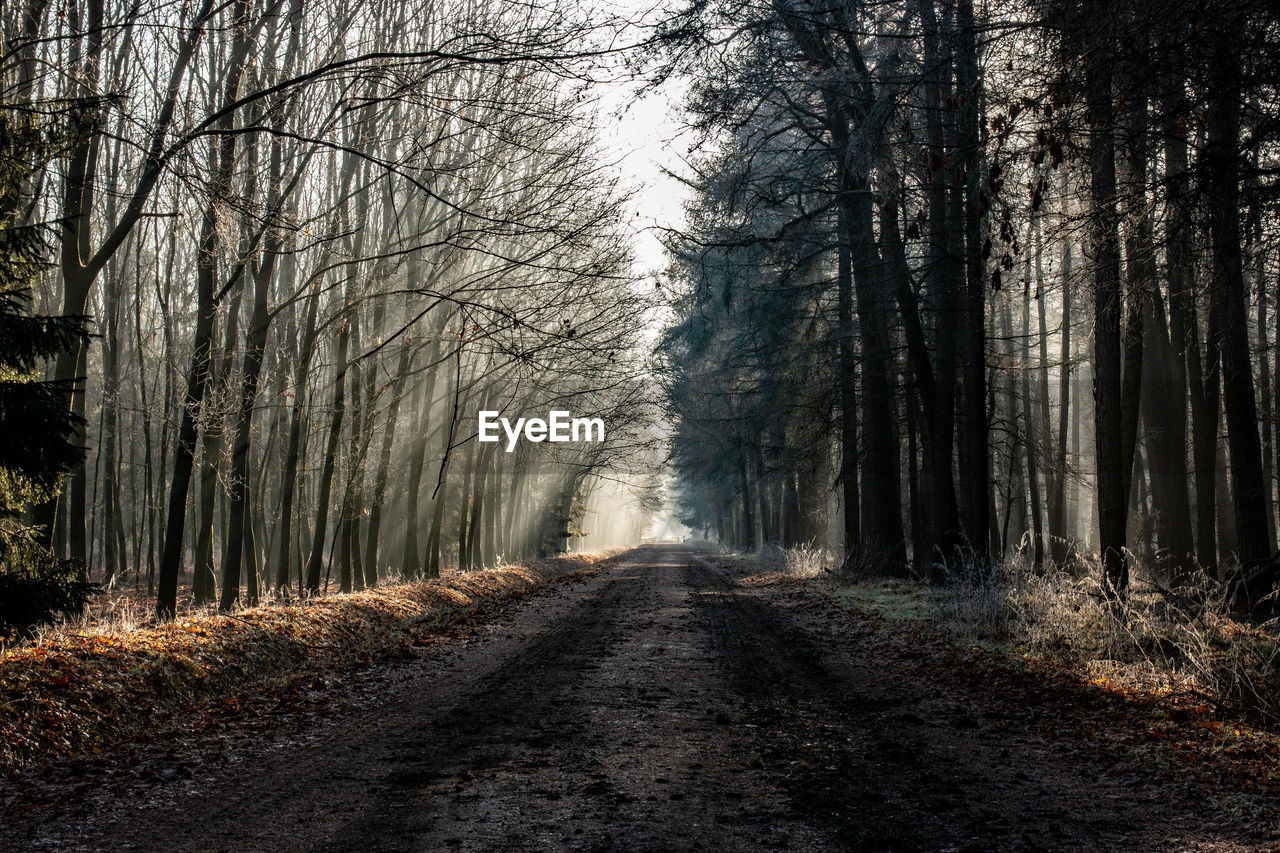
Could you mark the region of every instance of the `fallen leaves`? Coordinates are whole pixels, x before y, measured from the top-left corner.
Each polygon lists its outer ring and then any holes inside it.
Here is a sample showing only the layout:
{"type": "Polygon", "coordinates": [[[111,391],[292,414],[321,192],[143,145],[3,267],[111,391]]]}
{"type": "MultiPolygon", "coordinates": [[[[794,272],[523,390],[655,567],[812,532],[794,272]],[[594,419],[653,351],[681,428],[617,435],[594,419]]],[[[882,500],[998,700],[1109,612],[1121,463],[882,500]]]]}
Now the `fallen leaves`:
{"type": "Polygon", "coordinates": [[[509,601],[529,595],[552,582],[599,568],[603,558],[574,555],[527,565],[456,574],[446,578],[247,610],[233,615],[203,615],[115,634],[62,636],[38,646],[12,649],[0,656],[0,773],[11,776],[29,761],[100,753],[103,746],[146,730],[158,717],[185,713],[210,704],[223,714],[239,714],[247,705],[261,712],[261,701],[327,682],[324,674],[363,667],[429,643],[509,601]]]}

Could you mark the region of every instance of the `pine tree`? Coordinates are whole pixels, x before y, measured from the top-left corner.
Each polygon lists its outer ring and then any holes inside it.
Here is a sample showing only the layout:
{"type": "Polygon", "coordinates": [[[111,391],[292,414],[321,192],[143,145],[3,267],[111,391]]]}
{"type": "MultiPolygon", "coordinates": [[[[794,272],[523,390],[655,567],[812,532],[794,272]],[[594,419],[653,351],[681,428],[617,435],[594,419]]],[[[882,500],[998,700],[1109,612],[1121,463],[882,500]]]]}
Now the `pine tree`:
{"type": "Polygon", "coordinates": [[[43,379],[45,361],[76,346],[84,331],[84,318],[32,314],[31,289],[47,266],[46,226],[31,220],[33,183],[38,166],[51,158],[56,142],[41,127],[35,112],[29,107],[0,103],[0,635],[19,633],[59,615],[79,612],[97,587],[80,579],[81,566],[59,558],[41,544],[39,530],[23,520],[26,508],[57,495],[62,479],[82,457],[83,449],[74,443],[77,421],[69,406],[70,385],[43,379]]]}

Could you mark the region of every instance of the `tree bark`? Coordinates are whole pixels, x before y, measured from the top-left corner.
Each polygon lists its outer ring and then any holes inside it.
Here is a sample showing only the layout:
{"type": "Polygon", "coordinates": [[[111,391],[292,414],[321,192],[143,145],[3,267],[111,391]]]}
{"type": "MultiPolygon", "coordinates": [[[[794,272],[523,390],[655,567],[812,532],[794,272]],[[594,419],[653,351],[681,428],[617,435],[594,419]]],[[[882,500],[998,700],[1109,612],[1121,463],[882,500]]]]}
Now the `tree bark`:
{"type": "MultiPolygon", "coordinates": [[[[1095,298],[1094,352],[1095,426],[1097,485],[1100,545],[1106,579],[1112,591],[1123,595],[1128,586],[1128,563],[1126,557],[1127,487],[1132,467],[1132,453],[1126,454],[1122,422],[1122,301],[1116,206],[1115,119],[1112,91],[1110,33],[1097,36],[1085,61],[1086,111],[1089,130],[1090,205],[1089,214],[1089,234],[1093,252],[1093,275],[1095,298]]],[[[1097,21],[1109,20],[1100,5],[1093,1],[1085,6],[1093,10],[1097,21]]]]}
{"type": "Polygon", "coordinates": [[[1218,34],[1209,88],[1207,172],[1209,216],[1212,239],[1214,268],[1213,305],[1220,319],[1222,378],[1238,556],[1243,561],[1266,559],[1273,549],[1267,521],[1258,426],[1258,411],[1254,392],[1247,317],[1248,294],[1244,282],[1239,219],[1240,173],[1238,146],[1240,136],[1241,58],[1237,34],[1225,31],[1218,34]]]}

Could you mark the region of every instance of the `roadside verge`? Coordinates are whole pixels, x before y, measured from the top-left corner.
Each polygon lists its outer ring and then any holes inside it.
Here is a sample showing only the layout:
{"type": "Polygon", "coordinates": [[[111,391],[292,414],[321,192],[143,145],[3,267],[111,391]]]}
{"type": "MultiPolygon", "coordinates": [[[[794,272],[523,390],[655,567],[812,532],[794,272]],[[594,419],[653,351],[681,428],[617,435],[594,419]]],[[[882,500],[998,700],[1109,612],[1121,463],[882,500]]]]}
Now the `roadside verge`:
{"type": "MultiPolygon", "coordinates": [[[[1254,830],[1272,846],[1280,839],[1280,824],[1273,805],[1280,794],[1280,731],[1203,692],[1146,687],[1142,683],[1103,677],[1076,663],[978,643],[949,629],[948,623],[932,616],[917,585],[869,579],[851,580],[822,575],[803,577],[772,570],[742,555],[715,555],[710,559],[731,571],[738,585],[788,599],[792,605],[839,619],[841,632],[857,637],[867,656],[933,693],[946,692],[976,706],[986,705],[1001,711],[995,719],[1017,719],[1024,730],[1073,749],[1130,763],[1142,771],[1176,783],[1194,785],[1200,796],[1207,796],[1226,814],[1253,821],[1254,830]]],[[[970,715],[963,725],[990,726],[982,715],[970,715]]]]}
{"type": "Polygon", "coordinates": [[[103,748],[173,717],[221,703],[237,703],[237,696],[257,689],[286,695],[317,675],[354,669],[405,654],[415,645],[428,645],[456,628],[560,582],[599,571],[614,554],[568,556],[286,604],[263,606],[225,615],[192,616],[163,625],[113,633],[59,636],[43,644],[13,649],[0,656],[0,776],[14,777],[27,763],[101,752],[103,748]]]}

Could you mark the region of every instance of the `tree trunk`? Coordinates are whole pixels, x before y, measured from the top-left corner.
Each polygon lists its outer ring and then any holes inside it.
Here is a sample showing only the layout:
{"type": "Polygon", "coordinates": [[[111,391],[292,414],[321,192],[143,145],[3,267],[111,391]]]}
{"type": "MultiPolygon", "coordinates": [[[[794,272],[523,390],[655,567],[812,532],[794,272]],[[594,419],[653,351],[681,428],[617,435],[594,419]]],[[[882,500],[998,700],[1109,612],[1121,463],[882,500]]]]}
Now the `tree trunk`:
{"type": "Polygon", "coordinates": [[[1241,78],[1242,59],[1236,34],[1224,32],[1218,34],[1209,88],[1207,172],[1209,216],[1212,236],[1214,269],[1213,306],[1221,324],[1221,355],[1223,388],[1238,555],[1242,562],[1270,557],[1274,544],[1269,538],[1258,426],[1258,411],[1254,393],[1247,317],[1248,295],[1244,282],[1239,219],[1239,158],[1241,78]]]}
{"type": "MultiPolygon", "coordinates": [[[[344,317],[340,322],[335,358],[336,370],[334,381],[334,395],[328,430],[328,436],[323,458],[315,515],[313,542],[306,568],[306,589],[311,594],[319,594],[321,574],[327,537],[329,509],[338,449],[346,403],[346,378],[349,365],[350,317],[344,317]]],[[[347,314],[348,308],[342,308],[343,313],[347,314]]],[[[349,294],[345,304],[350,305],[349,294]]]]}
{"type": "MultiPolygon", "coordinates": [[[[376,585],[378,574],[378,556],[383,506],[387,490],[394,437],[404,385],[407,378],[410,364],[410,347],[408,342],[403,342],[396,373],[388,392],[390,397],[373,491],[371,496],[365,558],[366,586],[376,585]]],[[[416,518],[406,519],[406,524],[417,524],[416,518]]]]}
{"type": "MultiPolygon", "coordinates": [[[[1086,108],[1089,133],[1090,204],[1089,232],[1094,254],[1093,275],[1095,296],[1094,361],[1096,466],[1100,545],[1106,578],[1112,590],[1122,595],[1128,586],[1128,566],[1126,558],[1127,483],[1132,467],[1132,454],[1126,454],[1122,423],[1122,302],[1116,204],[1115,146],[1114,141],[1115,120],[1111,80],[1110,33],[1097,38],[1086,60],[1086,108]]],[[[1091,3],[1100,22],[1109,19],[1095,3],[1091,3]]]]}
{"type": "MultiPolygon", "coordinates": [[[[218,162],[210,199],[203,216],[197,260],[197,320],[194,337],[194,349],[173,467],[173,479],[169,497],[165,541],[159,576],[157,615],[162,619],[171,619],[176,609],[176,594],[185,529],[186,504],[197,436],[197,422],[207,389],[216,307],[214,289],[217,260],[219,223],[219,200],[229,194],[235,159],[236,135],[231,133],[235,112],[228,110],[217,124],[222,133],[217,142],[218,162]]],[[[249,8],[246,0],[238,0],[231,9],[231,24],[235,30],[222,102],[228,105],[236,101],[248,48],[247,27],[243,19],[249,8]]]]}
{"type": "Polygon", "coordinates": [[[1031,259],[1027,258],[1027,280],[1024,287],[1021,345],[1021,392],[1026,444],[1027,484],[1030,500],[1033,564],[1038,567],[1043,564],[1045,555],[1043,520],[1041,505],[1039,467],[1037,455],[1040,451],[1040,437],[1036,427],[1036,414],[1033,407],[1030,358],[1031,312],[1031,259]]]}
{"type": "Polygon", "coordinates": [[[952,215],[963,220],[963,243],[956,241],[956,248],[962,245],[965,264],[965,287],[962,314],[960,424],[960,479],[963,484],[966,532],[969,546],[980,568],[988,556],[987,535],[992,494],[990,486],[989,425],[987,406],[986,319],[986,283],[982,249],[980,191],[982,178],[979,159],[982,149],[980,138],[981,80],[979,75],[975,25],[972,0],[958,0],[956,7],[956,97],[961,105],[956,144],[963,157],[963,203],[953,209],[952,215]]]}
{"type": "Polygon", "coordinates": [[[275,586],[277,590],[287,589],[290,579],[290,567],[292,562],[294,509],[307,395],[307,375],[315,347],[319,294],[317,288],[308,298],[307,314],[301,334],[302,340],[294,373],[294,400],[291,409],[283,471],[281,475],[280,516],[280,545],[276,563],[275,586]]]}

